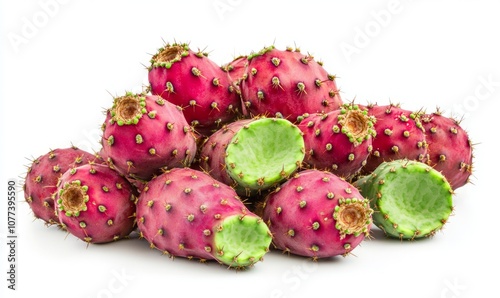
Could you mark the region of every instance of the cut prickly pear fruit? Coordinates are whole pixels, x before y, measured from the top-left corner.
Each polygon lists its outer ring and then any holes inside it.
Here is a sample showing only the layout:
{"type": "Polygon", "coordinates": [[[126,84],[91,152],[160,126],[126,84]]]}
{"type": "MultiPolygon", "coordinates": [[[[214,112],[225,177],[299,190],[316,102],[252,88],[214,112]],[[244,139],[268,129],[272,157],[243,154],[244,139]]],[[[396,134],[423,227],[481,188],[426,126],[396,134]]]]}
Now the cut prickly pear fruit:
{"type": "Polygon", "coordinates": [[[448,181],[442,174],[431,167],[419,161],[402,159],[383,163],[372,173],[362,177],[353,183],[360,191],[363,196],[369,200],[374,211],[373,218],[374,224],[385,232],[387,236],[403,239],[411,239],[432,236],[444,226],[453,210],[452,189],[448,181]]]}

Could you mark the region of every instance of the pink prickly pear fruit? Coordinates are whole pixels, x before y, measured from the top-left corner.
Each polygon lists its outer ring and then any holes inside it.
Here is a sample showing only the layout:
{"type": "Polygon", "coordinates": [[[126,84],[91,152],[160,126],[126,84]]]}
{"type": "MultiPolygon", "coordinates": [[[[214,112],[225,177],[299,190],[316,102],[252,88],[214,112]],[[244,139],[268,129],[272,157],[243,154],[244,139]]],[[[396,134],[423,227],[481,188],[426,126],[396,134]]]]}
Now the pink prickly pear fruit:
{"type": "Polygon", "coordinates": [[[170,102],[181,107],[187,121],[199,134],[208,135],[234,119],[241,114],[241,105],[239,96],[227,75],[215,62],[208,58],[208,54],[201,51],[195,52],[189,48],[189,44],[179,43],[165,45],[151,58],[148,76],[152,94],[158,95],[170,102]]]}
{"type": "Polygon", "coordinates": [[[372,149],[372,140],[376,133],[374,127],[376,121],[374,117],[369,115],[366,109],[361,108],[356,104],[351,103],[347,104],[343,104],[341,108],[327,113],[309,115],[305,117],[298,126],[304,134],[306,153],[305,163],[310,167],[317,169],[326,170],[344,178],[349,179],[358,173],[365,164],[368,157],[372,149]]]}
{"type": "Polygon", "coordinates": [[[289,47],[284,51],[276,49],[273,45],[258,52],[248,56],[247,72],[241,81],[241,91],[243,103],[248,115],[253,116],[264,115],[274,117],[281,117],[289,120],[294,123],[306,113],[325,113],[339,108],[342,103],[335,80],[335,76],[327,73],[321,62],[317,62],[310,54],[305,55],[289,47]]]}
{"type": "Polygon", "coordinates": [[[56,212],[61,223],[69,233],[88,243],[106,243],[118,240],[128,236],[135,227],[135,209],[136,193],[131,184],[120,174],[106,165],[91,163],[67,170],[60,178],[57,191],[54,196],[56,212]]]}
{"type": "Polygon", "coordinates": [[[433,113],[422,115],[422,123],[426,132],[426,140],[428,145],[427,164],[443,174],[447,179],[451,186],[454,190],[468,183],[473,170],[473,147],[467,132],[461,126],[459,121],[451,117],[444,116],[439,110],[433,113]]]}
{"type": "Polygon", "coordinates": [[[239,93],[240,92],[239,87],[241,80],[243,80],[246,75],[247,71],[248,63],[248,56],[243,55],[235,58],[230,62],[222,66],[222,70],[226,72],[229,79],[235,87],[239,93]]]}
{"type": "Polygon", "coordinates": [[[35,217],[42,220],[49,225],[60,223],[58,218],[54,211],[54,201],[52,196],[57,189],[58,180],[64,172],[71,168],[96,161],[104,162],[92,154],[76,147],[71,147],[54,149],[34,159],[28,167],[23,187],[24,195],[26,201],[29,205],[35,217]]]}
{"type": "Polygon", "coordinates": [[[114,98],[113,106],[108,111],[103,127],[102,145],[109,164],[119,172],[135,180],[148,180],[160,173],[164,168],[189,166],[193,160],[197,150],[195,137],[180,108],[157,95],[135,94],[127,92],[124,96],[114,98]]]}
{"type": "Polygon", "coordinates": [[[267,226],[260,217],[249,211],[231,187],[214,179],[207,174],[190,168],[174,168],[152,179],[138,198],[137,207],[137,222],[140,235],[150,243],[151,248],[155,248],[172,257],[199,258],[202,262],[213,260],[232,268],[243,269],[253,265],[263,259],[264,255],[268,252],[272,237],[267,226]]]}
{"type": "Polygon", "coordinates": [[[402,108],[398,105],[390,103],[386,105],[369,105],[368,108],[369,115],[375,117],[376,121],[375,127],[376,135],[373,139],[372,144],[373,149],[367,160],[366,164],[362,169],[362,174],[372,173],[382,162],[401,159],[424,161],[427,153],[427,146],[425,132],[420,119],[421,113],[410,111],[402,108]]]}
{"type": "Polygon", "coordinates": [[[373,211],[368,202],[355,187],[331,172],[309,169],[297,173],[274,192],[267,196],[263,212],[263,218],[268,225],[273,235],[273,243],[276,248],[285,252],[315,259],[331,257],[339,255],[346,256],[361,243],[370,232],[373,211]]]}

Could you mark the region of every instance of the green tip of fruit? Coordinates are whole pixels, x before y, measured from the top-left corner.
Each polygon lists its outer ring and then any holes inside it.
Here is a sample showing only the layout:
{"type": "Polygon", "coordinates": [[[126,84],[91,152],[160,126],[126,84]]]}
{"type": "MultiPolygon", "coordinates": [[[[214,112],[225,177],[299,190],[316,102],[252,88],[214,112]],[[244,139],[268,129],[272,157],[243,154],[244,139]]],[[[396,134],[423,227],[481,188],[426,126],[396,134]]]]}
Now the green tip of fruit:
{"type": "Polygon", "coordinates": [[[220,262],[234,268],[242,268],[250,266],[263,259],[263,257],[269,250],[272,238],[269,228],[260,217],[248,215],[233,215],[224,219],[214,236],[214,245],[216,249],[214,253],[215,258],[220,262]]]}
{"type": "Polygon", "coordinates": [[[452,188],[444,176],[438,171],[421,162],[403,159],[383,163],[370,175],[364,177],[354,183],[360,190],[363,196],[371,200],[372,208],[378,211],[373,214],[373,222],[389,236],[401,239],[414,239],[434,235],[436,231],[440,230],[453,211],[452,188]]]}
{"type": "Polygon", "coordinates": [[[227,147],[225,160],[228,173],[236,182],[241,187],[252,190],[264,190],[284,180],[297,170],[302,163],[305,155],[305,149],[304,140],[300,129],[288,120],[279,118],[261,118],[251,122],[236,133],[227,147]]]}

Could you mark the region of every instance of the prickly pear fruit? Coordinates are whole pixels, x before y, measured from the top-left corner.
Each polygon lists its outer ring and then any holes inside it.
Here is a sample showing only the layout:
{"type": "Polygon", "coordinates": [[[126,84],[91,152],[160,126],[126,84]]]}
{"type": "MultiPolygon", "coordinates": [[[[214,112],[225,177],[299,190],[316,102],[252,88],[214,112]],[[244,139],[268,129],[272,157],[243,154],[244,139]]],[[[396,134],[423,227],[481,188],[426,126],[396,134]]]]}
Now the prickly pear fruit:
{"type": "Polygon", "coordinates": [[[260,192],[280,183],[287,178],[301,166],[305,155],[304,140],[300,129],[288,120],[280,118],[261,118],[243,119],[230,123],[206,139],[200,151],[200,164],[202,168],[216,179],[224,183],[235,187],[240,195],[248,195],[253,192],[260,192]]]}
{"type": "Polygon", "coordinates": [[[248,56],[243,55],[235,58],[230,62],[222,66],[222,70],[226,72],[229,79],[238,91],[240,91],[239,88],[240,83],[244,78],[246,76],[248,64],[248,56]]]}
{"type": "Polygon", "coordinates": [[[135,227],[135,206],[136,194],[132,185],[120,174],[106,165],[89,163],[78,167],[74,167],[66,171],[61,177],[54,198],[56,212],[61,223],[69,233],[88,243],[105,243],[118,240],[128,236],[135,227]]]}
{"type": "Polygon", "coordinates": [[[428,146],[427,163],[435,169],[441,172],[448,180],[454,190],[467,184],[472,173],[473,151],[473,147],[466,131],[460,126],[460,122],[452,118],[442,115],[440,111],[429,114],[422,115],[422,123],[426,132],[426,139],[428,146]]]}
{"type": "Polygon", "coordinates": [[[295,123],[299,119],[306,113],[325,113],[339,108],[342,103],[335,80],[335,76],[327,73],[320,62],[315,61],[313,56],[309,54],[305,55],[296,50],[288,48],[284,51],[276,49],[273,45],[248,56],[248,65],[246,74],[241,82],[241,90],[243,103],[250,117],[262,115],[285,118],[295,123]]]}
{"type": "Polygon", "coordinates": [[[208,54],[201,51],[195,52],[191,50],[188,44],[180,43],[166,45],[158,50],[151,60],[148,75],[152,94],[158,95],[170,102],[181,107],[187,121],[198,132],[203,135],[208,135],[220,128],[225,124],[233,121],[241,112],[241,101],[227,75],[218,65],[208,58],[208,54]]]}
{"type": "Polygon", "coordinates": [[[264,255],[268,252],[272,237],[268,228],[261,218],[248,210],[231,187],[216,180],[203,172],[188,168],[176,168],[167,171],[149,181],[147,186],[139,196],[137,204],[137,221],[140,234],[145,239],[155,248],[172,257],[198,258],[203,261],[214,260],[230,267],[241,269],[248,267],[263,259],[264,255]]]}
{"type": "Polygon", "coordinates": [[[28,167],[23,187],[25,200],[28,203],[36,218],[42,219],[47,225],[59,224],[59,220],[54,211],[54,201],[52,195],[57,189],[58,180],[63,173],[69,169],[78,166],[86,164],[92,161],[97,161],[98,157],[90,153],[73,146],[71,147],[54,149],[34,159],[28,167]]]}
{"type": "Polygon", "coordinates": [[[372,142],[373,149],[367,160],[366,164],[362,169],[363,174],[368,174],[377,168],[382,162],[387,161],[406,158],[411,160],[424,161],[427,153],[427,147],[425,135],[425,131],[421,123],[419,112],[414,112],[401,108],[400,105],[390,103],[386,105],[369,105],[368,110],[370,115],[376,118],[376,122],[375,126],[376,134],[372,142]]]}
{"type": "Polygon", "coordinates": [[[372,140],[376,133],[374,129],[375,117],[369,116],[366,109],[360,108],[357,104],[350,103],[342,105],[340,109],[321,114],[313,114],[305,117],[298,126],[304,134],[306,153],[305,163],[310,167],[323,170],[327,170],[337,175],[348,179],[358,173],[365,164],[368,157],[372,149],[372,140]]]}
{"type": "Polygon", "coordinates": [[[367,199],[363,198],[356,188],[331,172],[309,169],[297,173],[266,197],[263,213],[263,218],[269,226],[273,236],[273,243],[277,249],[294,254],[313,258],[313,259],[330,257],[349,254],[370,232],[372,210],[367,199]]]}
{"type": "Polygon", "coordinates": [[[189,166],[193,160],[197,150],[195,137],[180,108],[156,95],[136,94],[127,92],[124,96],[114,98],[114,104],[108,111],[103,127],[102,145],[109,164],[121,173],[135,180],[148,180],[165,168],[189,166]]]}
{"type": "Polygon", "coordinates": [[[445,176],[428,165],[419,161],[402,159],[382,163],[371,174],[364,176],[353,182],[353,185],[357,187],[365,198],[369,200],[374,211],[373,218],[374,224],[385,232],[386,236],[402,239],[413,239],[432,236],[444,226],[453,210],[452,189],[445,176]]]}

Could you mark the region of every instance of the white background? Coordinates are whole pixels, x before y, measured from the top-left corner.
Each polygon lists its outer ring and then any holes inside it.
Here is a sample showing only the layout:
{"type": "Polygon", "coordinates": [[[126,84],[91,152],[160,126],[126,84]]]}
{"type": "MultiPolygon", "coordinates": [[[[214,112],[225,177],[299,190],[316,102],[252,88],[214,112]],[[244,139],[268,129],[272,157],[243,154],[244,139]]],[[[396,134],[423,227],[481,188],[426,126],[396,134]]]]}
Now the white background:
{"type": "Polygon", "coordinates": [[[1,105],[0,204],[1,262],[0,279],[1,297],[150,297],[154,296],[219,297],[499,297],[497,273],[500,262],[498,251],[498,216],[500,205],[497,189],[497,130],[500,88],[500,22],[498,1],[412,1],[408,0],[342,1],[201,0],[197,1],[39,1],[1,1],[0,12],[1,105]],[[18,195],[18,291],[7,290],[6,200],[8,179],[23,177],[30,158],[46,153],[50,148],[67,147],[72,143],[86,150],[98,150],[99,126],[104,119],[103,110],[111,105],[112,95],[120,95],[127,91],[140,91],[147,80],[145,65],[163,41],[189,42],[194,49],[205,48],[216,63],[222,64],[241,54],[247,54],[274,43],[279,49],[296,45],[323,61],[326,69],[336,75],[343,99],[377,103],[400,102],[404,108],[433,110],[439,105],[446,114],[464,118],[462,124],[476,145],[473,183],[457,190],[455,198],[455,212],[444,230],[431,239],[412,242],[385,239],[376,228],[373,232],[374,240],[364,242],[347,257],[338,257],[314,263],[305,259],[272,252],[250,270],[236,273],[213,263],[206,265],[178,258],[174,261],[149,248],[146,241],[135,239],[104,245],[87,245],[74,237],[34,219],[20,191],[18,195]]]}

